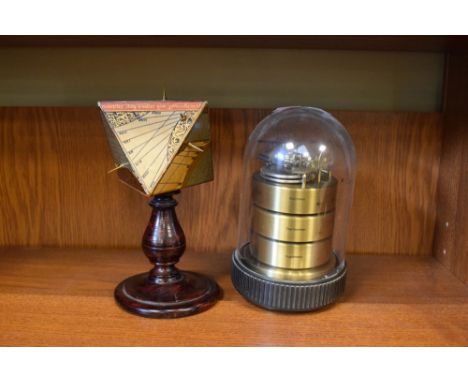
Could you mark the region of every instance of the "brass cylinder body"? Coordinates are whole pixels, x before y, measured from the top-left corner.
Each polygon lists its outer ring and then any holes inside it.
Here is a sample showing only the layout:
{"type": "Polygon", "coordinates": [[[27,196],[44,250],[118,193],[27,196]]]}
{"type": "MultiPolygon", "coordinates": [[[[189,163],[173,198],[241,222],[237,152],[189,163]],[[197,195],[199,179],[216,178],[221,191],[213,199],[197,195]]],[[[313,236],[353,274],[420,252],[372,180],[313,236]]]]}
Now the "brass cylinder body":
{"type": "Polygon", "coordinates": [[[256,269],[261,272],[279,278],[288,278],[295,279],[295,274],[302,278],[299,274],[306,274],[319,277],[333,268],[332,237],[335,217],[334,213],[336,192],[336,178],[321,184],[293,184],[277,183],[262,177],[259,172],[253,176],[253,205],[252,210],[251,255],[257,263],[256,269]]]}
{"type": "Polygon", "coordinates": [[[323,213],[331,211],[335,209],[336,185],[336,180],[334,177],[327,185],[319,186],[315,185],[311,186],[307,185],[304,189],[301,184],[283,184],[269,181],[265,179],[257,172],[253,178],[253,203],[257,206],[264,209],[280,213],[300,215],[307,215],[323,213]]]}
{"type": "Polygon", "coordinates": [[[325,239],[331,237],[333,232],[334,218],[334,211],[323,214],[311,215],[298,215],[284,214],[268,211],[255,206],[253,208],[253,231],[263,236],[274,240],[290,242],[296,243],[313,242],[325,239]]]}
{"type": "Polygon", "coordinates": [[[291,243],[272,240],[261,236],[257,234],[253,234],[251,243],[257,255],[257,260],[270,266],[284,268],[299,269],[303,269],[316,267],[328,262],[330,258],[332,247],[330,238],[320,241],[308,243],[291,243]]]}

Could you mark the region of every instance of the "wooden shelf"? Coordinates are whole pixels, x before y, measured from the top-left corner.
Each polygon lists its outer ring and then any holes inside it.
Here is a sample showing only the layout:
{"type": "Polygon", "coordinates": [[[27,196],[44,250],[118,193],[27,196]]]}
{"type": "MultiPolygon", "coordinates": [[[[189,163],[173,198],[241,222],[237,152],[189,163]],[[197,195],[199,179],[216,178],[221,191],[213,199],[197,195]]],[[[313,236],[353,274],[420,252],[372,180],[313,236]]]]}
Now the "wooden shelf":
{"type": "Polygon", "coordinates": [[[238,35],[228,36],[166,36],[43,36],[37,35],[35,36],[0,36],[0,46],[27,47],[54,47],[58,46],[65,47],[129,47],[179,47],[210,48],[257,48],[280,49],[327,49],[350,50],[423,51],[443,51],[466,46],[468,39],[464,36],[337,36],[242,36],[238,35]]]}
{"type": "Polygon", "coordinates": [[[309,346],[320,345],[468,345],[468,286],[458,280],[432,257],[414,257],[349,255],[350,269],[346,293],[340,303],[319,312],[307,314],[280,314],[262,310],[248,303],[234,290],[230,280],[230,253],[185,253],[179,267],[209,274],[216,279],[224,290],[224,298],[212,309],[199,315],[175,320],[144,319],[124,312],[114,303],[113,292],[115,285],[125,277],[149,269],[144,256],[136,250],[48,249],[30,249],[2,248],[0,255],[0,345],[33,346],[51,345],[60,346],[114,346],[151,345],[168,346],[295,345],[309,346]]]}

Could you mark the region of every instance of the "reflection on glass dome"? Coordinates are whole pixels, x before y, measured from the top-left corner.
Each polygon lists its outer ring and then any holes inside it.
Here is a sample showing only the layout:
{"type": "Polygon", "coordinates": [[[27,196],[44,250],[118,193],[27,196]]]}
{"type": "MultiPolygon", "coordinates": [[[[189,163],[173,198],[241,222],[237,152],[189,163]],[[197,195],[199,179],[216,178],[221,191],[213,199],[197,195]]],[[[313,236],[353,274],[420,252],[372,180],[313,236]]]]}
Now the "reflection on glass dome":
{"type": "Polygon", "coordinates": [[[259,158],[266,163],[261,169],[261,175],[269,180],[287,183],[301,183],[305,188],[308,182],[315,182],[319,184],[331,180],[331,175],[330,166],[332,162],[331,156],[327,151],[326,145],[322,144],[311,146],[310,150],[303,144],[296,144],[290,141],[279,145],[270,151],[265,153],[260,153],[259,158]]]}

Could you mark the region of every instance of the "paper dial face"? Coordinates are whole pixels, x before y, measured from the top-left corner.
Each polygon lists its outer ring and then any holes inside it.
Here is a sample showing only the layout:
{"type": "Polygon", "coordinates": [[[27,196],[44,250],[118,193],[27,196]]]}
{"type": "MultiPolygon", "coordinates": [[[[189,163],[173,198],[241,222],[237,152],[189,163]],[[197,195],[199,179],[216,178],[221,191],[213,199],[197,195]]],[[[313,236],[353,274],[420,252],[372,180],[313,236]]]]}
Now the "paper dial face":
{"type": "Polygon", "coordinates": [[[121,102],[100,103],[101,108],[108,123],[128,161],[129,167],[147,194],[151,194],[166,171],[205,106],[205,102],[165,102],[121,102]]]}

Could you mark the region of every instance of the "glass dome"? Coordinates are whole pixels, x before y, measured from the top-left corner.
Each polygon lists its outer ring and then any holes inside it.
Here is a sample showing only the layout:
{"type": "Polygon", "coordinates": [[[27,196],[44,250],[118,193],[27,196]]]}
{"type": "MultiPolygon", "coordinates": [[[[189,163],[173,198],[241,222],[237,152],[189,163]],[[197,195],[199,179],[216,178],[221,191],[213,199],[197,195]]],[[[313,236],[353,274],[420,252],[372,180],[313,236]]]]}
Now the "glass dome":
{"type": "MultiPolygon", "coordinates": [[[[353,143],[345,128],[330,114],[320,109],[309,107],[288,107],[278,109],[261,121],[250,136],[245,150],[240,208],[238,245],[233,255],[233,282],[239,292],[252,302],[269,309],[301,311],[316,309],[328,303],[319,304],[312,302],[325,284],[337,292],[340,283],[343,289],[346,271],[345,250],[347,225],[355,178],[355,151],[353,143]],[[285,296],[295,299],[293,288],[298,288],[308,295],[300,297],[307,300],[300,307],[285,296]],[[275,285],[276,292],[265,289],[267,285],[275,285]],[[252,296],[259,293],[255,288],[263,290],[263,295],[252,296]]],[[[338,297],[328,296],[331,303],[338,297]]],[[[326,302],[328,298],[321,296],[322,300],[326,302]]]]}

